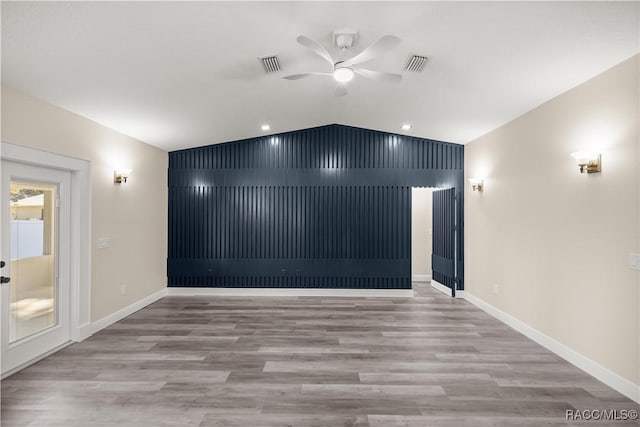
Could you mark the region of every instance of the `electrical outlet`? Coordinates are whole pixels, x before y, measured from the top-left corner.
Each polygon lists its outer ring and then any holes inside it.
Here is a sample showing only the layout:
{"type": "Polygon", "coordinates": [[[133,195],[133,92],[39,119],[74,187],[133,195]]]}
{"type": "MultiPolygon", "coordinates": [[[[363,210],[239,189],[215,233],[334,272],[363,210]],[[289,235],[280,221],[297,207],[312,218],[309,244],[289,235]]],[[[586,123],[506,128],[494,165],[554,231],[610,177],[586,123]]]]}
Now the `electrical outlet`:
{"type": "Polygon", "coordinates": [[[493,294],[499,294],[499,286],[496,282],[495,284],[494,282],[492,290],[493,294]]]}
{"type": "Polygon", "coordinates": [[[126,284],[122,284],[120,287],[120,291],[121,295],[126,295],[127,293],[127,286],[126,284]]]}
{"type": "Polygon", "coordinates": [[[629,253],[628,256],[628,264],[630,269],[636,270],[640,270],[640,254],[634,253],[629,253]]]}
{"type": "Polygon", "coordinates": [[[104,238],[98,238],[97,241],[97,245],[98,249],[105,249],[110,247],[110,238],[106,237],[102,237],[104,238]]]}

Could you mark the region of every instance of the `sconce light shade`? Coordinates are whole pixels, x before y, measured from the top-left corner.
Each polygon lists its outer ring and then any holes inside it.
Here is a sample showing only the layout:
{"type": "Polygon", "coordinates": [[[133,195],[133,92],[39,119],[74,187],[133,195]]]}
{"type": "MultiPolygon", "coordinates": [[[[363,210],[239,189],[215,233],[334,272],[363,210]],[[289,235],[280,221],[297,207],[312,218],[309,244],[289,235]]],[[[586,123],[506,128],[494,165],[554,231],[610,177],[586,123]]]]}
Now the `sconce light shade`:
{"type": "Polygon", "coordinates": [[[115,170],[114,171],[114,183],[119,183],[117,184],[126,183],[129,177],[130,172],[131,174],[131,169],[117,169],[115,170]]]}
{"type": "Polygon", "coordinates": [[[483,179],[479,178],[470,178],[469,181],[470,185],[471,184],[473,192],[474,191],[483,191],[483,179]]]}
{"type": "Polygon", "coordinates": [[[571,153],[571,155],[575,160],[579,167],[581,173],[594,173],[601,172],[601,154],[592,152],[581,151],[577,152],[571,153]]]}

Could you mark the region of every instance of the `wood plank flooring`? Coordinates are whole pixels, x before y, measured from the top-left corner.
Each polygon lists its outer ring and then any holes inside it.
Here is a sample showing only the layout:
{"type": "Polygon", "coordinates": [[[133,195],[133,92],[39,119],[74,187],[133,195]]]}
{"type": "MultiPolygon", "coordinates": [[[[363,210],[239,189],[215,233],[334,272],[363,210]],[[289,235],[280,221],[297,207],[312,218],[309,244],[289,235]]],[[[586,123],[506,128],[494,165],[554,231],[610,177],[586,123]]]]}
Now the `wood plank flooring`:
{"type": "Polygon", "coordinates": [[[80,343],[72,345],[1,382],[1,426],[360,426],[474,426],[637,425],[637,421],[568,423],[565,419],[566,410],[638,410],[639,406],[463,300],[453,300],[423,284],[415,284],[416,298],[230,297],[166,297],[80,343]]]}

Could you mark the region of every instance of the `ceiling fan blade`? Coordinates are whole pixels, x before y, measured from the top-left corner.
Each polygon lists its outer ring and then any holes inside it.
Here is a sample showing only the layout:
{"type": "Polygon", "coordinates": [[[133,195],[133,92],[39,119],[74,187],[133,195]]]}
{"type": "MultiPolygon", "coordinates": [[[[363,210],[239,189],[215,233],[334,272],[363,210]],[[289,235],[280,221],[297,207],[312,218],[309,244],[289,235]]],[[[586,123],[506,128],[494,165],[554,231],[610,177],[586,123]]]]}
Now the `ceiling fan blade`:
{"type": "Polygon", "coordinates": [[[391,35],[385,35],[354,57],[344,61],[341,65],[349,67],[357,64],[366,62],[397,46],[402,41],[399,38],[391,35]]]}
{"type": "Polygon", "coordinates": [[[383,81],[396,82],[400,82],[402,79],[402,75],[400,74],[376,71],[368,69],[360,68],[354,68],[353,71],[358,74],[366,78],[383,81]]]}
{"type": "Polygon", "coordinates": [[[292,80],[296,80],[316,75],[325,75],[330,76],[333,74],[327,73],[314,72],[310,72],[308,73],[303,73],[290,75],[282,77],[283,79],[292,80]]]}
{"type": "Polygon", "coordinates": [[[296,39],[298,43],[305,47],[309,49],[326,60],[330,63],[333,68],[335,62],[327,50],[320,44],[316,41],[300,34],[296,39]]]}
{"type": "Polygon", "coordinates": [[[335,90],[335,96],[339,97],[347,95],[348,91],[347,90],[347,85],[343,83],[339,84],[338,84],[335,90]]]}

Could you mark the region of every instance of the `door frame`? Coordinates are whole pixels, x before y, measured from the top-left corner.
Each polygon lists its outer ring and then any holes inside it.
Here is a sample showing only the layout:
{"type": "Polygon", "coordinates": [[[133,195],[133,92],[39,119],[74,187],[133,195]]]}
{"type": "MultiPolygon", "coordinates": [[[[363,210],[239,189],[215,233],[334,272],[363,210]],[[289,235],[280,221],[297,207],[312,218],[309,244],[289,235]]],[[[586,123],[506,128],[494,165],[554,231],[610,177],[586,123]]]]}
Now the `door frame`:
{"type": "MultiPolygon", "coordinates": [[[[70,313],[70,340],[77,342],[88,338],[91,334],[91,319],[90,315],[91,303],[91,208],[90,165],[89,161],[52,153],[5,142],[0,142],[0,159],[26,164],[63,170],[71,172],[70,200],[71,210],[70,214],[71,222],[69,241],[70,245],[70,262],[69,281],[70,299],[69,303],[70,313]]],[[[36,359],[3,375],[19,370],[39,359],[36,359]]]]}

